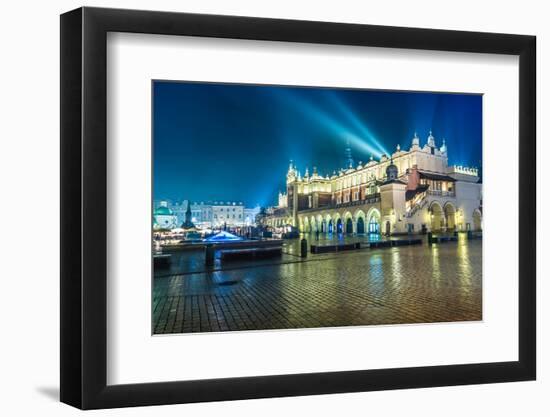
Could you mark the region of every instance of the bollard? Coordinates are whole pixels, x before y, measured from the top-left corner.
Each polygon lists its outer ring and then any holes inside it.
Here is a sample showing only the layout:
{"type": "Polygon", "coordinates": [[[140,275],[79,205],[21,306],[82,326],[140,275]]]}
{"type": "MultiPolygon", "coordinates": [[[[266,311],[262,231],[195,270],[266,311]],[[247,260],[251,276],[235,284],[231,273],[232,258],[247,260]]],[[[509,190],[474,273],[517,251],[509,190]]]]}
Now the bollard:
{"type": "Polygon", "coordinates": [[[428,242],[429,245],[432,245],[433,241],[432,243],[432,232],[428,232],[427,234],[428,242]]]}
{"type": "Polygon", "coordinates": [[[206,266],[210,266],[214,265],[215,252],[214,245],[208,243],[205,247],[205,264],[206,266]]]}
{"type": "Polygon", "coordinates": [[[300,244],[301,242],[301,257],[303,258],[307,257],[307,240],[304,238],[302,238],[300,244]]]}

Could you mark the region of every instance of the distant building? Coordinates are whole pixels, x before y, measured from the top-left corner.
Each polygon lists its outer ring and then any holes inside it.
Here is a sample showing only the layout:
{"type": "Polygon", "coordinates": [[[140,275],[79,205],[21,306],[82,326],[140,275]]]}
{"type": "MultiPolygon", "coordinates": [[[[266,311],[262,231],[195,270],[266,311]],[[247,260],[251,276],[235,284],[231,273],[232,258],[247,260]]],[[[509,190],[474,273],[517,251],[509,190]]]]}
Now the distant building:
{"type": "Polygon", "coordinates": [[[402,151],[399,145],[391,156],[383,155],[378,162],[372,156],[368,163],[354,165],[349,146],[345,148],[346,167],[330,175],[321,176],[315,167],[311,176],[306,168],[304,177],[291,161],[286,177],[287,189],[285,193],[279,193],[279,206],[269,208],[263,221],[268,226],[276,227],[292,225],[302,232],[359,234],[368,233],[398,234],[405,233],[478,230],[482,230],[482,186],[477,169],[458,166],[448,166],[447,147],[444,140],[440,148],[436,147],[435,138],[430,131],[425,145],[421,148],[419,139],[415,132],[409,151],[402,151]]]}
{"type": "Polygon", "coordinates": [[[244,226],[244,206],[242,203],[230,202],[214,202],[212,205],[212,227],[218,227],[225,226],[229,227],[244,226]]]}
{"type": "Polygon", "coordinates": [[[260,212],[260,208],[261,207],[257,206],[254,208],[244,208],[244,224],[247,226],[252,226],[256,224],[256,217],[260,212]]]}
{"type": "Polygon", "coordinates": [[[178,221],[177,217],[173,212],[168,206],[168,202],[163,201],[154,209],[153,216],[153,229],[172,229],[178,226],[178,221]]]}
{"type": "Polygon", "coordinates": [[[176,202],[169,204],[169,207],[177,218],[177,225],[181,225],[185,222],[186,218],[185,215],[186,217],[187,204],[185,204],[185,202],[176,201],[176,202]]]}
{"type": "MultiPolygon", "coordinates": [[[[191,222],[196,226],[200,228],[213,228],[254,226],[256,223],[256,215],[260,212],[260,207],[250,208],[246,208],[242,202],[226,201],[215,201],[213,202],[192,202],[190,206],[191,210],[191,222]]],[[[180,202],[174,202],[167,200],[159,200],[154,202],[155,212],[154,219],[156,223],[160,225],[173,224],[170,228],[181,227],[186,221],[187,208],[189,204],[189,200],[184,200],[180,202]],[[159,215],[165,217],[158,217],[157,210],[159,215]]]]}

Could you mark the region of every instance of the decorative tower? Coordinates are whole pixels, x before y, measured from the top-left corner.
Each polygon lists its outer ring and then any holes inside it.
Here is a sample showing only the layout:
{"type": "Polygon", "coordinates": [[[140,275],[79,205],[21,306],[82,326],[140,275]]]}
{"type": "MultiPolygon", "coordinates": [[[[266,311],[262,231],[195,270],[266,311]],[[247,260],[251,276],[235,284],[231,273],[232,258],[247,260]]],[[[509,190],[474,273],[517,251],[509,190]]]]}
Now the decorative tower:
{"type": "Polygon", "coordinates": [[[418,136],[416,130],[412,139],[412,146],[420,146],[420,140],[418,136]]]}
{"type": "Polygon", "coordinates": [[[446,143],[444,137],[442,141],[442,147],[441,145],[440,151],[441,153],[446,155],[447,153],[447,148],[446,143]]]}
{"type": "Polygon", "coordinates": [[[387,177],[386,181],[392,181],[397,179],[398,175],[398,170],[397,166],[393,163],[393,158],[391,158],[390,163],[386,169],[386,177],[387,177]]]}
{"type": "Polygon", "coordinates": [[[391,159],[393,159],[393,156],[397,156],[396,157],[400,155],[401,149],[400,144],[397,144],[395,150],[391,155],[391,159]]]}
{"type": "Polygon", "coordinates": [[[293,182],[296,178],[296,168],[294,165],[292,160],[290,160],[289,166],[287,174],[287,183],[293,182]]]}
{"type": "Polygon", "coordinates": [[[349,139],[346,141],[345,156],[345,168],[353,168],[354,163],[352,155],[351,150],[349,139]]]}
{"type": "Polygon", "coordinates": [[[391,159],[389,164],[386,169],[386,180],[380,186],[380,191],[381,203],[380,203],[382,219],[382,233],[388,235],[405,232],[405,224],[404,220],[406,201],[405,197],[406,193],[407,184],[398,178],[398,169],[391,159]]]}
{"type": "Polygon", "coordinates": [[[429,133],[427,145],[430,147],[434,148],[435,146],[435,139],[433,135],[432,136],[432,132],[430,129],[429,133]]]}
{"type": "Polygon", "coordinates": [[[187,208],[185,214],[185,220],[181,227],[184,229],[190,229],[195,227],[194,223],[192,221],[191,204],[191,200],[188,200],[187,208]]]}
{"type": "Polygon", "coordinates": [[[286,207],[292,216],[292,224],[293,226],[297,225],[297,210],[298,186],[301,181],[301,175],[296,166],[290,159],[289,168],[287,174],[287,182],[286,195],[284,194],[280,195],[279,200],[279,207],[286,207]],[[286,202],[284,201],[286,196],[286,202]]]}

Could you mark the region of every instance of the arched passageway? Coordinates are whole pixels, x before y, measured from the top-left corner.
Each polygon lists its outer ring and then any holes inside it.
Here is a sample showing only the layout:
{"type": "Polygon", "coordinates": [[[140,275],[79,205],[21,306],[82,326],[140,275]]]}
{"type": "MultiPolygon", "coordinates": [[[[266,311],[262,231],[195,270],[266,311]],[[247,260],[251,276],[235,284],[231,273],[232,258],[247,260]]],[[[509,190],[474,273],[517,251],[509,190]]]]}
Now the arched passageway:
{"type": "Polygon", "coordinates": [[[431,232],[439,232],[443,229],[444,225],[444,213],[442,208],[440,204],[436,202],[433,202],[430,208],[431,226],[431,232]]]}
{"type": "Polygon", "coordinates": [[[346,221],[346,234],[352,234],[353,232],[353,223],[351,218],[348,218],[346,221]]]}
{"type": "Polygon", "coordinates": [[[315,233],[318,231],[318,225],[316,219],[313,217],[311,217],[310,222],[310,232],[315,233]]]}
{"type": "Polygon", "coordinates": [[[481,231],[482,229],[482,218],[481,213],[477,208],[473,213],[473,227],[474,231],[481,231]]]}
{"type": "Polygon", "coordinates": [[[380,213],[376,210],[371,210],[369,213],[368,218],[368,222],[367,227],[369,235],[370,234],[380,234],[380,213]]]}
{"type": "Polygon", "coordinates": [[[365,232],[365,226],[364,221],[362,217],[359,217],[357,220],[357,234],[364,234],[365,232]]]}
{"type": "Polygon", "coordinates": [[[455,219],[455,215],[456,211],[454,206],[452,204],[448,203],[447,203],[444,208],[445,223],[448,231],[454,231],[456,227],[455,219]]]}
{"type": "Polygon", "coordinates": [[[337,221],[336,226],[337,224],[337,233],[343,233],[343,229],[342,220],[339,218],[337,221]]]}
{"type": "Polygon", "coordinates": [[[307,217],[304,218],[304,224],[303,222],[304,228],[304,233],[309,233],[311,231],[310,228],[309,221],[307,217]]]}

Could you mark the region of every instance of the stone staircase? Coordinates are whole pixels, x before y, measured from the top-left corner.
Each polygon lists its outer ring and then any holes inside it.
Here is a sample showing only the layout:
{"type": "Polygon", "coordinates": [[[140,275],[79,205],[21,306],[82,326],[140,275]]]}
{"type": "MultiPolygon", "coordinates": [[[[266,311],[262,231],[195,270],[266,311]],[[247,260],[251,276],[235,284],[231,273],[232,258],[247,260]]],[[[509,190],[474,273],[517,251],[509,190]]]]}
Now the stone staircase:
{"type": "Polygon", "coordinates": [[[421,195],[417,200],[412,209],[407,212],[406,217],[409,218],[413,217],[418,211],[423,209],[428,203],[426,196],[426,192],[425,192],[421,194],[421,195]]]}

